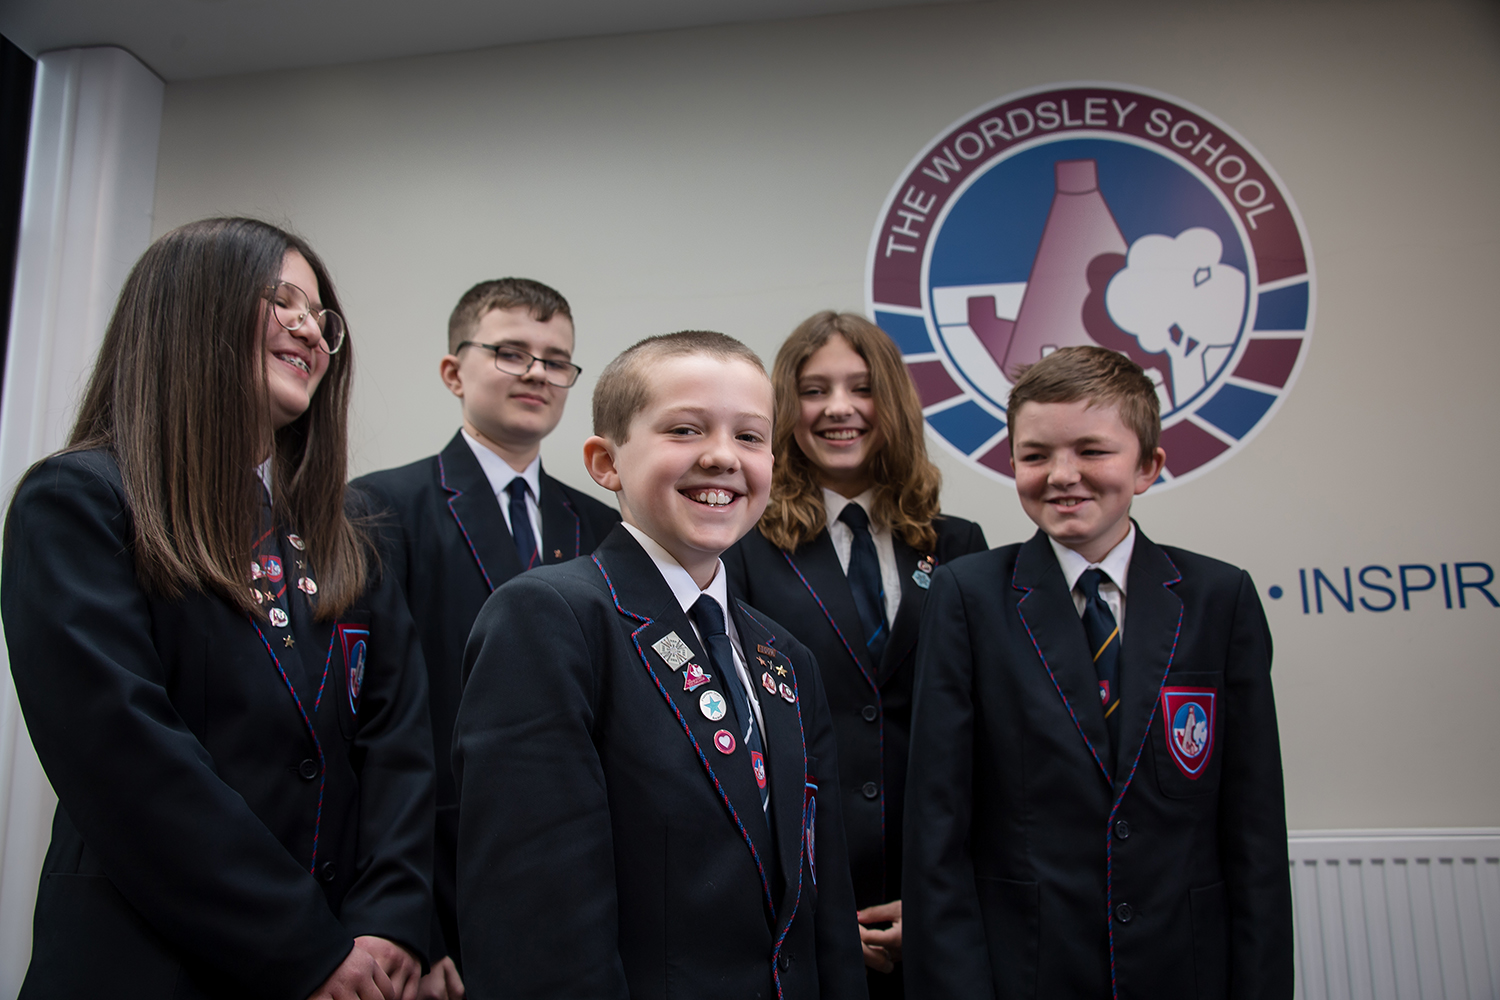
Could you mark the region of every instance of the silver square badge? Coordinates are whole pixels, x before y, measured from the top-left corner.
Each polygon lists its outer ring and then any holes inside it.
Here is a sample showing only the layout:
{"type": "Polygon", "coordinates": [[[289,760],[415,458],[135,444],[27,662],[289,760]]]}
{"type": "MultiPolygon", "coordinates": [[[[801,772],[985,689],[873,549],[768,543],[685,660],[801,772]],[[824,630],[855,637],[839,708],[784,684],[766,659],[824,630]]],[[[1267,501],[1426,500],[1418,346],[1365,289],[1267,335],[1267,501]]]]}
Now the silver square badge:
{"type": "Polygon", "coordinates": [[[674,672],[678,670],[694,656],[691,650],[674,631],[651,645],[665,661],[674,672]]]}

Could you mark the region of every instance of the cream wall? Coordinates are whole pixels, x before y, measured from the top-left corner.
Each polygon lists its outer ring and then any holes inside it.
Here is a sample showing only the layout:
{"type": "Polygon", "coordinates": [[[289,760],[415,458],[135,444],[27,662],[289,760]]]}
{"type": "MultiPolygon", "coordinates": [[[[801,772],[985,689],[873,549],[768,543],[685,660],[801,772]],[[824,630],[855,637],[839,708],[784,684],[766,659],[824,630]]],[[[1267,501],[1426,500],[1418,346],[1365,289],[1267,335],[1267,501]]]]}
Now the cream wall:
{"type": "MultiPolygon", "coordinates": [[[[327,257],[340,285],[359,354],[352,467],[356,473],[413,460],[439,449],[457,425],[457,407],[436,378],[448,310],[465,287],[482,278],[521,273],[558,286],[574,304],[584,376],[544,456],[550,471],[580,486],[592,378],[615,352],[641,336],[686,327],[725,329],[769,356],[798,320],[823,307],[862,309],[866,250],[881,203],[909,159],[956,117],[1018,89],[1071,80],[1110,80],[1161,91],[1202,108],[1240,133],[1275,167],[1301,208],[1317,269],[1316,326],[1306,367],[1282,410],[1234,459],[1204,477],[1136,505],[1148,534],[1245,565],[1259,582],[1273,629],[1290,822],[1294,828],[1500,826],[1499,612],[1470,590],[1468,609],[1445,609],[1438,590],[1412,596],[1412,611],[1301,613],[1298,571],[1470,561],[1500,566],[1493,383],[1500,370],[1494,299],[1500,268],[1500,25],[1491,6],[1476,2],[1245,2],[969,4],[517,47],[330,69],[168,85],[154,219],[157,233],[207,214],[249,213],[294,225],[327,257]]],[[[946,476],[945,509],[981,521],[994,545],[1030,534],[1011,490],[969,471],[936,448],[946,476]]]]}

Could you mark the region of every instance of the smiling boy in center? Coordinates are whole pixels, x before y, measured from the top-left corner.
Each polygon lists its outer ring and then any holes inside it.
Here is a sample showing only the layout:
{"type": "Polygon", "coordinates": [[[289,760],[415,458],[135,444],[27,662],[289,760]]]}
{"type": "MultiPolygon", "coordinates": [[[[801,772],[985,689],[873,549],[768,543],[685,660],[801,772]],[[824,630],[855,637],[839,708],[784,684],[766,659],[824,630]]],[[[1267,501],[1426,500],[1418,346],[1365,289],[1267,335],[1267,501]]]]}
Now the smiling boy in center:
{"type": "Polygon", "coordinates": [[[593,479],[617,495],[623,520],[589,559],[532,571],[499,588],[480,614],[464,658],[467,680],[455,734],[454,768],[463,804],[459,835],[459,923],[466,946],[466,980],[473,995],[601,997],[863,997],[864,975],[835,782],[836,756],[831,720],[811,654],[776,624],[728,594],[720,554],[753,527],[767,506],[771,476],[772,388],[757,355],[722,333],[686,332],[645,339],[616,358],[600,377],[593,399],[594,433],[583,449],[593,479]]]}

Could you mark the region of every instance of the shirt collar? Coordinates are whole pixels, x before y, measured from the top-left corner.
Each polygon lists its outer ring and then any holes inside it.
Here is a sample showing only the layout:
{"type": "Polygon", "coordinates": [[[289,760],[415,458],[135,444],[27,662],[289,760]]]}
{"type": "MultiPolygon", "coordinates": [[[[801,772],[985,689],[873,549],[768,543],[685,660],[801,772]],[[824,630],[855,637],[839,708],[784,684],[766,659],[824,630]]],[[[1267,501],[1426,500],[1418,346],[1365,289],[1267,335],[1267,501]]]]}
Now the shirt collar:
{"type": "Polygon", "coordinates": [[[822,490],[827,517],[827,521],[830,526],[837,521],[843,510],[849,503],[857,503],[864,509],[871,522],[871,531],[877,530],[873,517],[873,510],[875,498],[875,491],[873,487],[852,498],[847,498],[833,490],[826,488],[822,490]]]}
{"type": "Polygon", "coordinates": [[[272,458],[269,457],[257,466],[256,471],[265,488],[268,498],[271,496],[271,476],[272,458]]]}
{"type": "Polygon", "coordinates": [[[1066,580],[1070,592],[1075,589],[1079,578],[1089,568],[1100,568],[1123,595],[1126,591],[1126,581],[1136,535],[1135,525],[1132,521],[1126,537],[1119,543],[1098,563],[1090,563],[1080,554],[1049,537],[1049,541],[1066,580]]]}
{"type": "Polygon", "coordinates": [[[686,569],[664,548],[639,528],[628,523],[622,524],[640,544],[653,561],[684,612],[688,612],[702,594],[707,593],[717,601],[729,623],[726,576],[721,561],[716,563],[715,574],[708,587],[700,589],[686,569]]]}
{"type": "Polygon", "coordinates": [[[472,450],[493,490],[497,497],[503,494],[511,481],[518,477],[523,478],[529,487],[533,499],[540,503],[540,454],[536,456],[523,471],[518,473],[502,458],[469,433],[466,428],[460,428],[463,438],[472,450]]]}

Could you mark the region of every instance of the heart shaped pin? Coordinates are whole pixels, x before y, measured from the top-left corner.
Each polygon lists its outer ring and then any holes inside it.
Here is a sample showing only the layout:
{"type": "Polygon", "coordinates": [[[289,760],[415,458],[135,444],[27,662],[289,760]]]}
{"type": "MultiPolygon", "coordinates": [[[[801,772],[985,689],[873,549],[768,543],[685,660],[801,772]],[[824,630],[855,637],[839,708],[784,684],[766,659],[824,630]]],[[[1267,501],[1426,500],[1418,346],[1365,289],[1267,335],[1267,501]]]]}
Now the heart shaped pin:
{"type": "Polygon", "coordinates": [[[721,729],[714,734],[714,744],[719,751],[724,754],[732,754],[736,747],[736,741],[734,735],[727,730],[721,729]]]}

